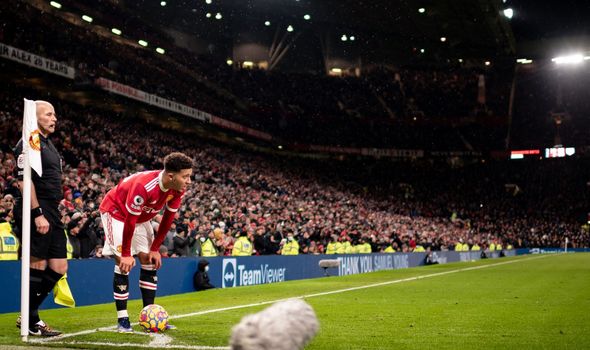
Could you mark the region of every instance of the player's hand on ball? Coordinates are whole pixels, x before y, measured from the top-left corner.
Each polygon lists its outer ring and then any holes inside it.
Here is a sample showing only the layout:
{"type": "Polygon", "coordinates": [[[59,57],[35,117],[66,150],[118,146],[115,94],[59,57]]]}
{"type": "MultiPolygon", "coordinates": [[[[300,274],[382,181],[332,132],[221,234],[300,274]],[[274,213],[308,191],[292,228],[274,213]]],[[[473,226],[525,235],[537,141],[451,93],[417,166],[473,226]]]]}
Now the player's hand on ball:
{"type": "Polygon", "coordinates": [[[161,266],[161,255],[159,252],[155,251],[150,251],[148,256],[149,260],[149,261],[153,263],[156,270],[160,268],[161,266]]]}
{"type": "Polygon", "coordinates": [[[121,257],[120,259],[119,268],[121,272],[125,274],[130,272],[130,271],[133,267],[135,264],[135,259],[132,257],[121,257]]]}

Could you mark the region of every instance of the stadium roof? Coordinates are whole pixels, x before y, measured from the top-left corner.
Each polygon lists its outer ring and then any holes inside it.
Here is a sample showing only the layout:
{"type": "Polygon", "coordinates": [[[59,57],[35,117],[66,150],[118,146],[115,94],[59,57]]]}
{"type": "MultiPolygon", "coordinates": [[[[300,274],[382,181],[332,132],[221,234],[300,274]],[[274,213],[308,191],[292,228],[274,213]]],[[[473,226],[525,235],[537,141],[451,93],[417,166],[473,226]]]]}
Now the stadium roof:
{"type": "MultiPolygon", "coordinates": [[[[291,61],[320,61],[325,58],[327,47],[332,55],[352,62],[396,64],[411,63],[439,63],[452,62],[459,58],[497,61],[507,57],[511,63],[514,57],[549,58],[567,51],[590,50],[588,46],[590,25],[587,16],[590,11],[590,2],[582,0],[549,0],[540,2],[536,0],[274,0],[102,0],[91,6],[75,0],[67,4],[99,17],[111,17],[113,27],[122,28],[124,33],[150,33],[154,24],[192,34],[201,47],[201,51],[227,58],[231,57],[236,45],[254,43],[269,47],[276,38],[285,34],[288,26],[292,26],[293,49],[288,55],[291,61]],[[512,19],[504,17],[503,10],[508,8],[515,10],[512,19]]],[[[170,31],[163,41],[170,44],[170,31]]]]}
{"type": "Polygon", "coordinates": [[[502,14],[502,3],[494,0],[325,0],[318,1],[304,0],[167,0],[165,6],[161,6],[160,1],[151,0],[127,1],[119,3],[143,19],[196,34],[200,39],[214,41],[218,46],[222,41],[257,40],[270,44],[277,27],[284,28],[292,24],[295,33],[300,35],[296,43],[301,47],[310,42],[330,38],[331,45],[343,52],[358,56],[365,62],[393,63],[414,61],[439,62],[457,58],[489,58],[513,56],[515,51],[514,39],[508,21],[502,14]],[[341,42],[342,35],[355,37],[354,41],[341,42]],[[219,21],[214,18],[217,12],[223,16],[219,21]],[[265,21],[269,21],[270,25],[265,27],[265,21]],[[304,15],[309,15],[309,20],[304,19],[304,15]]]}

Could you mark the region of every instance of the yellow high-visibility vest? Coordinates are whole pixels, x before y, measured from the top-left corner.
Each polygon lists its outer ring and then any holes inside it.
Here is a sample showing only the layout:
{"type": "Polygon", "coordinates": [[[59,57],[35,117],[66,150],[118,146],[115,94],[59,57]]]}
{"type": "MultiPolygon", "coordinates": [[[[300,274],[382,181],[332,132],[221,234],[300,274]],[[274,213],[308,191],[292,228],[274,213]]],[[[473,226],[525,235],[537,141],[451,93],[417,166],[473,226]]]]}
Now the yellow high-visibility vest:
{"type": "Polygon", "coordinates": [[[18,260],[18,254],[19,242],[17,238],[13,235],[11,225],[7,222],[3,222],[5,223],[0,223],[0,260],[18,260]]]}
{"type": "Polygon", "coordinates": [[[325,254],[336,254],[337,250],[337,249],[339,242],[331,242],[329,243],[328,243],[325,254]]]}
{"type": "Polygon", "coordinates": [[[252,255],[253,250],[253,246],[246,236],[240,236],[235,242],[232,251],[232,256],[248,256],[252,255]]]}
{"type": "Polygon", "coordinates": [[[284,245],[281,251],[281,255],[298,255],[299,253],[299,248],[300,248],[299,244],[296,240],[292,240],[291,242],[287,241],[284,245]]]}
{"type": "Polygon", "coordinates": [[[202,243],[201,248],[201,256],[206,257],[212,257],[217,256],[217,251],[213,243],[208,237],[205,242],[202,243]]]}

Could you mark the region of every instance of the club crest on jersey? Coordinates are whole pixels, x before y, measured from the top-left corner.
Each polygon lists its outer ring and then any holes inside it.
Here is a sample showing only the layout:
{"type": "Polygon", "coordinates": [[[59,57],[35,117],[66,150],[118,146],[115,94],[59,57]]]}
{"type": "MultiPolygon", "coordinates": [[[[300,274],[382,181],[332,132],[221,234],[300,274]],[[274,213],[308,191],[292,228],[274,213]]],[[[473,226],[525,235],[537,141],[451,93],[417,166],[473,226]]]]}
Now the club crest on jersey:
{"type": "Polygon", "coordinates": [[[122,245],[118,245],[116,248],[117,252],[121,253],[122,251],[122,245]]]}
{"type": "Polygon", "coordinates": [[[174,196],[172,195],[168,195],[166,201],[167,202],[171,200],[174,196]]]}

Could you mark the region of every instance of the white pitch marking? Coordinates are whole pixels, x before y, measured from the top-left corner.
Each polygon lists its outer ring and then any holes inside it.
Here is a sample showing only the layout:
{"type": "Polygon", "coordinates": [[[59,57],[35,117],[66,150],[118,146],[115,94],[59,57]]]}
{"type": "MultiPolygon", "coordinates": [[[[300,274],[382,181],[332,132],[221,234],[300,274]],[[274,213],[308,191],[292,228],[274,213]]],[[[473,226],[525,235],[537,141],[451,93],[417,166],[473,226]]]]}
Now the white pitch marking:
{"type": "MultiPolygon", "coordinates": [[[[169,317],[171,319],[176,319],[226,311],[246,308],[270,304],[291,299],[302,299],[347,292],[399,283],[412,281],[461,272],[474,270],[532,260],[543,258],[553,255],[541,255],[533,257],[490,264],[471,267],[423,275],[402,279],[383,282],[337,290],[279,299],[255,303],[234,306],[201,311],[169,317]]],[[[116,328],[116,326],[81,331],[60,336],[55,338],[46,338],[34,341],[36,343],[41,343],[50,342],[55,344],[59,344],[58,340],[76,336],[94,333],[98,331],[110,331],[116,328]]],[[[136,322],[131,325],[136,325],[136,322]]]]}
{"type": "MultiPolygon", "coordinates": [[[[52,342],[53,344],[74,345],[92,345],[114,347],[119,347],[142,348],[148,348],[153,349],[152,344],[121,343],[99,342],[82,342],[75,341],[71,342],[52,342]]],[[[180,345],[166,345],[164,346],[160,346],[160,348],[175,349],[181,349],[204,350],[227,350],[231,348],[227,347],[202,346],[180,345]]]]}

